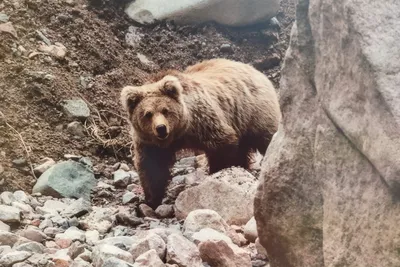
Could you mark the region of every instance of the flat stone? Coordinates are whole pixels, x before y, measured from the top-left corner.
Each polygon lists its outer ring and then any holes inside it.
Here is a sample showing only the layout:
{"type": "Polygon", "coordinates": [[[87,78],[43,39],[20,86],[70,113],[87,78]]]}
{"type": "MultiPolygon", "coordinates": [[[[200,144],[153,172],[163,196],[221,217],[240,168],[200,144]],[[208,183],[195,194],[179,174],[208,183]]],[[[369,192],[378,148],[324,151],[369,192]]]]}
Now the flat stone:
{"type": "Polygon", "coordinates": [[[198,232],[194,233],[191,238],[195,244],[198,244],[205,241],[217,241],[222,240],[226,242],[227,243],[233,243],[231,239],[226,235],[213,229],[209,228],[205,228],[203,229],[202,229],[198,232]]]}
{"type": "Polygon", "coordinates": [[[127,262],[129,263],[133,263],[134,261],[132,255],[128,252],[121,249],[115,246],[104,244],[102,245],[96,246],[93,250],[93,266],[96,267],[101,267],[108,258],[114,257],[127,262]]]}
{"type": "Polygon", "coordinates": [[[61,105],[65,114],[70,118],[85,119],[87,119],[90,115],[90,110],[88,106],[84,100],[80,99],[73,99],[71,100],[66,100],[62,101],[61,105]]]}
{"type": "Polygon", "coordinates": [[[17,251],[24,251],[33,253],[37,253],[41,254],[43,253],[45,248],[41,243],[35,242],[29,242],[20,245],[14,248],[17,251]]]}
{"type": "Polygon", "coordinates": [[[32,241],[34,241],[40,243],[41,243],[48,238],[41,230],[37,229],[25,229],[20,232],[20,236],[24,237],[32,241]]]}
{"type": "Polygon", "coordinates": [[[86,214],[90,211],[91,211],[91,204],[89,200],[84,198],[78,198],[80,199],[74,201],[61,212],[62,217],[63,216],[73,218],[71,217],[76,217],[78,218],[86,214]]]}
{"type": "Polygon", "coordinates": [[[32,254],[32,253],[24,251],[13,251],[3,255],[0,259],[0,265],[7,266],[5,267],[12,266],[12,265],[23,261],[30,257],[32,254]]]}
{"type": "Polygon", "coordinates": [[[0,205],[0,221],[4,222],[5,223],[16,223],[20,222],[21,218],[20,215],[21,211],[17,208],[9,206],[4,205],[0,205]]]}
{"type": "Polygon", "coordinates": [[[184,235],[189,236],[196,232],[200,231],[202,229],[206,228],[210,228],[222,233],[226,233],[229,229],[229,227],[225,220],[216,212],[212,210],[206,209],[199,209],[190,212],[186,218],[183,227],[184,231],[184,235]]]}
{"type": "Polygon", "coordinates": [[[19,238],[19,236],[13,233],[12,233],[5,231],[0,230],[0,244],[3,245],[13,246],[18,240],[19,238]]]}
{"type": "Polygon", "coordinates": [[[45,161],[39,165],[34,167],[33,172],[34,170],[35,175],[39,176],[41,175],[47,170],[51,167],[57,163],[52,159],[50,158],[46,158],[42,160],[45,161]]]}
{"type": "Polygon", "coordinates": [[[122,203],[125,204],[137,202],[139,199],[139,198],[135,193],[131,192],[128,192],[124,194],[122,198],[122,203]]]}

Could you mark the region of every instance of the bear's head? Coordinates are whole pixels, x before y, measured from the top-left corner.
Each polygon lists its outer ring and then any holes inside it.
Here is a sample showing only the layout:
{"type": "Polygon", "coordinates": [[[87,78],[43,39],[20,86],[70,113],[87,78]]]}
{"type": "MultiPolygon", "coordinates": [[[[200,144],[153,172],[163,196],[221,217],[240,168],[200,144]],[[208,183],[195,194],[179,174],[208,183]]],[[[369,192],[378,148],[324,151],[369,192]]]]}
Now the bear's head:
{"type": "Polygon", "coordinates": [[[156,82],[137,87],[133,86],[128,86],[123,88],[121,94],[121,101],[124,108],[127,111],[129,120],[134,130],[135,137],[140,138],[141,142],[158,146],[163,147],[167,146],[184,132],[187,126],[187,109],[182,97],[183,88],[182,85],[177,77],[168,75],[156,82]]]}

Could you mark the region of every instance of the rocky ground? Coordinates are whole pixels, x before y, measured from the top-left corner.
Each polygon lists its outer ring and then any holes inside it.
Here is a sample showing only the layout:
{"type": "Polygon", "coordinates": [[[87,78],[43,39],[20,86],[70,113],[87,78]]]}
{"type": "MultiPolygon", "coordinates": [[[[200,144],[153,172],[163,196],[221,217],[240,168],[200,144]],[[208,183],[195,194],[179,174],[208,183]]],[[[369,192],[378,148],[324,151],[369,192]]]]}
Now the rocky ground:
{"type": "Polygon", "coordinates": [[[142,204],[143,194],[131,162],[129,133],[118,100],[121,87],[130,84],[141,84],[149,73],[166,68],[181,69],[202,59],[224,57],[252,64],[267,75],[279,89],[280,67],[289,42],[289,34],[294,18],[294,1],[282,1],[280,12],[272,23],[247,28],[231,29],[210,23],[196,26],[178,26],[171,22],[162,22],[149,26],[141,26],[128,19],[123,12],[123,1],[93,0],[5,0],[0,3],[0,256],[0,266],[267,266],[268,261],[261,247],[257,245],[252,205],[259,169],[259,157],[251,173],[240,169],[228,169],[209,178],[203,157],[183,153],[173,170],[173,178],[163,205],[155,211],[142,204]]]}

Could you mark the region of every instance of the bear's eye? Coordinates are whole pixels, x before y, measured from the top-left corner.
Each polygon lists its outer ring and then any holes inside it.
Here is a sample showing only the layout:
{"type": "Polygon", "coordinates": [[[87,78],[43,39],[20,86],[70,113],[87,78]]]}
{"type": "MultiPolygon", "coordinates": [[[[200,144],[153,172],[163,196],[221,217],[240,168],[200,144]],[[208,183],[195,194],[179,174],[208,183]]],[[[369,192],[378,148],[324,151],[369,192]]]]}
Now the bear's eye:
{"type": "Polygon", "coordinates": [[[146,112],[144,116],[147,118],[151,118],[153,114],[151,113],[153,112],[146,112]]]}
{"type": "Polygon", "coordinates": [[[167,115],[169,113],[168,109],[165,108],[162,110],[162,114],[167,115]]]}

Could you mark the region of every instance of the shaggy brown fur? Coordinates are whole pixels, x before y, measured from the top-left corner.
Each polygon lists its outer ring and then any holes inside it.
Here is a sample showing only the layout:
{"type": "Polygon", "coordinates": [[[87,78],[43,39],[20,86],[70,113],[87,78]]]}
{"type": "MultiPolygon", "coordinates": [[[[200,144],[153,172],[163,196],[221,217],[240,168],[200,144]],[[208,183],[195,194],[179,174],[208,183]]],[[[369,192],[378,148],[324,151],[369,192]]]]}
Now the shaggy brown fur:
{"type": "Polygon", "coordinates": [[[251,152],[258,150],[261,154],[265,154],[271,138],[277,130],[281,115],[277,96],[274,87],[267,77],[249,65],[224,59],[216,59],[206,61],[187,68],[184,72],[170,71],[155,75],[148,84],[138,87],[126,86],[121,93],[121,101],[128,114],[133,131],[135,166],[139,173],[146,200],[150,206],[154,208],[161,204],[167,184],[171,177],[169,169],[175,160],[175,153],[181,149],[201,150],[205,152],[209,162],[210,173],[214,173],[224,168],[235,166],[249,168],[251,152]]]}

